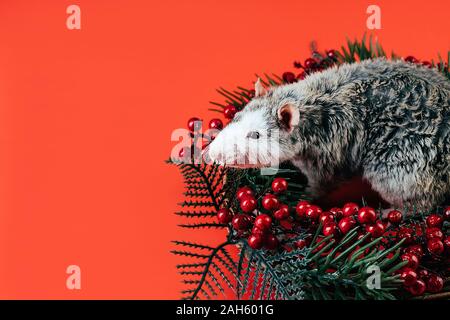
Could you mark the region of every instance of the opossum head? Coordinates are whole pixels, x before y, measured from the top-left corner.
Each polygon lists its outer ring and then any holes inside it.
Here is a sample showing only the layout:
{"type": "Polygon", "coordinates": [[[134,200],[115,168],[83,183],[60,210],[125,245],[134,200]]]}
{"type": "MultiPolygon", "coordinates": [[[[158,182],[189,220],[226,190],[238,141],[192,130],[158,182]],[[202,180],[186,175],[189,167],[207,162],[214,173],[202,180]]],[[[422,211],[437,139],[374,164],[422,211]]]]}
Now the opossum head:
{"type": "Polygon", "coordinates": [[[256,168],[274,166],[282,162],[293,158],[296,152],[291,139],[293,131],[299,123],[299,112],[292,101],[288,99],[277,99],[272,94],[267,92],[258,79],[255,85],[255,98],[246,105],[244,109],[236,114],[234,118],[216,137],[205,150],[204,154],[206,158],[220,164],[241,168],[256,168]]]}

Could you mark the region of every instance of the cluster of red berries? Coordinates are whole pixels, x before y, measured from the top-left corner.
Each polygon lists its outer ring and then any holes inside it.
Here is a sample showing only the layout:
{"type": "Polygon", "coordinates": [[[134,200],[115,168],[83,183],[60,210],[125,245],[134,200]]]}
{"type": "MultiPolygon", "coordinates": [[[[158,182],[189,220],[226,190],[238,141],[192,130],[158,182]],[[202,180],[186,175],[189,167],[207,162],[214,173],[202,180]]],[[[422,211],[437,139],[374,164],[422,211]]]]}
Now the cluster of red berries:
{"type": "Polygon", "coordinates": [[[223,208],[218,211],[217,216],[218,221],[223,224],[230,223],[233,229],[237,231],[240,235],[247,236],[248,245],[254,249],[259,249],[264,248],[268,250],[273,250],[279,247],[279,239],[272,233],[273,225],[273,219],[279,221],[287,219],[290,215],[289,208],[287,204],[282,204],[276,195],[285,192],[288,186],[287,181],[282,178],[275,178],[272,183],[271,188],[273,193],[268,193],[263,196],[261,200],[261,204],[264,209],[270,211],[272,215],[258,212],[257,208],[258,204],[253,190],[246,186],[239,188],[236,194],[236,198],[238,199],[240,208],[242,212],[235,215],[227,208],[223,208]]]}
{"type": "Polygon", "coordinates": [[[298,61],[294,61],[294,67],[300,69],[304,69],[296,75],[292,72],[287,72],[283,73],[282,78],[285,83],[293,83],[297,81],[302,80],[309,74],[316,72],[321,71],[331,66],[337,62],[337,54],[335,50],[327,50],[324,56],[317,52],[314,52],[312,57],[306,59],[303,64],[298,61]]]}
{"type": "MultiPolygon", "coordinates": [[[[196,123],[202,122],[202,120],[196,117],[193,117],[189,119],[187,123],[187,127],[190,132],[192,139],[194,136],[194,132],[198,131],[201,127],[196,123]]],[[[183,159],[187,158],[188,153],[192,155],[196,153],[195,152],[196,147],[193,145],[189,146],[186,146],[180,149],[178,154],[179,158],[183,159]]],[[[217,118],[215,118],[210,120],[208,127],[210,129],[219,131],[223,129],[224,125],[222,120],[217,118]]],[[[209,144],[207,143],[203,143],[202,148],[203,149],[209,144]]],[[[210,136],[210,140],[214,140],[214,136],[210,136]]],[[[200,155],[200,151],[196,154],[200,155]]]]}
{"type": "MultiPolygon", "coordinates": [[[[347,233],[359,224],[364,227],[358,238],[364,237],[365,233],[370,233],[372,238],[377,238],[386,234],[389,226],[391,226],[389,231],[391,235],[396,235],[398,241],[404,239],[405,248],[401,259],[408,262],[403,268],[398,271],[406,289],[413,295],[421,295],[426,291],[434,293],[442,290],[444,282],[440,276],[430,273],[424,269],[419,269],[420,262],[425,253],[423,247],[420,243],[421,232],[409,226],[398,227],[403,219],[402,213],[396,209],[389,212],[386,218],[381,218],[373,208],[367,206],[360,208],[354,203],[348,203],[344,205],[342,209],[338,208],[333,208],[328,211],[323,212],[320,207],[313,205],[306,201],[301,201],[297,204],[296,211],[298,216],[302,219],[306,219],[314,223],[321,222],[323,236],[329,236],[338,237],[347,233]]],[[[425,239],[427,250],[431,256],[438,256],[444,253],[450,254],[450,236],[444,237],[442,229],[444,220],[450,221],[450,206],[444,210],[443,216],[435,214],[429,215],[426,220],[425,239]]]]}
{"type": "Polygon", "coordinates": [[[313,224],[317,224],[320,222],[322,226],[322,233],[325,237],[330,236],[336,237],[347,234],[351,230],[355,228],[359,224],[363,225],[365,232],[360,233],[362,237],[365,233],[370,233],[374,239],[383,235],[387,227],[386,223],[379,219],[377,213],[373,208],[366,206],[361,208],[356,204],[351,202],[346,204],[341,208],[332,208],[328,211],[324,211],[318,206],[311,204],[307,201],[300,201],[296,207],[297,216],[302,220],[306,220],[313,224]]]}
{"type": "Polygon", "coordinates": [[[432,293],[436,293],[442,291],[444,284],[443,278],[436,274],[431,273],[427,270],[418,268],[419,263],[419,259],[415,254],[406,253],[401,256],[401,260],[408,261],[408,264],[397,272],[400,276],[403,281],[404,286],[406,290],[415,296],[419,296],[425,293],[425,291],[432,293]]]}
{"type": "MultiPolygon", "coordinates": [[[[421,65],[425,67],[432,68],[433,66],[433,65],[430,61],[426,61],[426,60],[421,61],[417,59],[413,56],[408,56],[403,60],[410,63],[417,64],[421,65]]],[[[438,69],[439,71],[448,70],[448,63],[440,62],[441,63],[437,63],[434,67],[438,69]]]]}
{"type": "MultiPolygon", "coordinates": [[[[211,129],[222,130],[224,126],[222,120],[221,120],[217,118],[213,118],[215,119],[211,119],[209,123],[209,129],[211,129]]],[[[194,132],[198,129],[195,126],[196,122],[201,122],[202,120],[196,117],[193,117],[189,119],[187,123],[187,128],[188,128],[190,132],[194,132]]]]}
{"type": "Polygon", "coordinates": [[[426,67],[431,68],[432,68],[432,63],[428,61],[421,61],[417,59],[413,56],[406,56],[408,57],[404,58],[404,61],[415,64],[420,64],[426,67]]]}
{"type": "MultiPolygon", "coordinates": [[[[399,210],[392,210],[384,217],[372,207],[366,206],[360,207],[355,203],[347,203],[342,208],[334,207],[325,212],[321,208],[305,200],[300,200],[294,208],[282,203],[278,195],[283,194],[287,189],[288,185],[286,180],[282,178],[277,178],[272,181],[271,192],[265,194],[257,199],[253,190],[247,186],[241,187],[235,195],[239,203],[240,212],[234,215],[230,209],[224,207],[218,211],[217,216],[219,223],[228,224],[237,232],[237,236],[247,238],[248,245],[254,249],[262,249],[273,250],[280,247],[280,241],[274,233],[274,226],[284,226],[283,222],[291,222],[295,225],[308,226],[313,232],[321,225],[321,235],[317,241],[329,236],[337,239],[343,236],[356,227],[360,226],[358,239],[365,237],[373,239],[384,236],[384,246],[388,238],[397,241],[403,240],[403,251],[400,258],[408,263],[397,272],[404,283],[405,289],[413,295],[421,295],[426,291],[432,293],[440,292],[443,288],[444,280],[439,275],[430,273],[427,269],[421,267],[421,262],[426,254],[428,259],[438,258],[450,253],[450,236],[444,236],[443,227],[445,221],[450,221],[450,207],[445,208],[443,215],[431,214],[426,219],[426,229],[422,232],[419,224],[405,223],[403,215],[399,210]],[[258,200],[260,200],[260,205],[267,213],[261,213],[258,207],[258,200]]],[[[295,247],[302,248],[310,244],[311,237],[296,242],[295,247]]]]}
{"type": "MultiPolygon", "coordinates": [[[[411,244],[417,242],[421,239],[424,240],[427,251],[433,256],[438,256],[446,253],[450,253],[450,236],[445,236],[442,230],[444,220],[445,221],[450,221],[450,207],[447,207],[444,211],[444,215],[442,216],[436,214],[432,214],[427,217],[425,230],[424,233],[418,225],[403,226],[397,233],[398,240],[405,239],[405,244],[411,244]]],[[[419,248],[423,251],[422,247],[419,248]]]]}
{"type": "MultiPolygon", "coordinates": [[[[420,296],[426,291],[432,293],[441,292],[445,281],[438,275],[430,273],[428,270],[419,268],[420,262],[425,253],[421,244],[417,243],[404,248],[404,253],[401,257],[402,260],[407,261],[406,265],[398,271],[406,289],[413,295],[420,296]]],[[[442,229],[444,220],[450,221],[450,206],[444,210],[443,216],[435,214],[429,215],[426,220],[425,237],[426,247],[429,253],[433,256],[439,256],[446,252],[448,255],[450,252],[450,236],[444,236],[442,229]]],[[[410,243],[414,241],[412,235],[414,231],[412,228],[408,228],[398,236],[407,239],[406,243],[410,243]]],[[[422,235],[421,230],[416,230],[416,235],[422,235]]]]}

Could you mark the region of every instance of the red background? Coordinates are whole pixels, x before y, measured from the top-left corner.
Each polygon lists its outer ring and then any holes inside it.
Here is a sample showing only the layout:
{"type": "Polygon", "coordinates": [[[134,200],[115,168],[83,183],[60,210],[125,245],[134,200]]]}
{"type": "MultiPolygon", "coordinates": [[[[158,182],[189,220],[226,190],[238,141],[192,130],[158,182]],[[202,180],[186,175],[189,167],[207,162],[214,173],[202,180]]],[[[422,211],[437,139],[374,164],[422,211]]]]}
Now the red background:
{"type": "MultiPolygon", "coordinates": [[[[180,259],[167,253],[172,247],[170,240],[189,236],[193,239],[210,237],[211,233],[193,235],[176,227],[178,220],[172,213],[181,199],[182,186],[178,171],[164,164],[173,145],[169,137],[174,128],[183,127],[190,116],[196,115],[208,120],[214,115],[207,111],[209,100],[218,99],[215,87],[250,86],[256,72],[281,72],[292,69],[292,60],[307,58],[309,41],[315,39],[321,49],[338,48],[349,37],[361,37],[366,30],[366,7],[371,4],[380,5],[382,14],[382,29],[374,32],[387,51],[394,49],[401,55],[412,54],[421,59],[437,58],[437,53],[445,54],[450,47],[448,32],[450,28],[449,2],[444,0],[413,1],[274,1],[258,0],[136,1],[88,0],[68,1],[42,0],[38,1],[0,0],[0,298],[178,298],[181,285],[174,266],[180,259]],[[71,264],[80,265],[82,273],[82,289],[71,291],[66,288],[66,267],[71,264]],[[81,7],[82,30],[67,30],[66,25],[66,6],[76,4],[81,7]]],[[[212,232],[212,236],[219,239],[222,235],[212,232]]]]}

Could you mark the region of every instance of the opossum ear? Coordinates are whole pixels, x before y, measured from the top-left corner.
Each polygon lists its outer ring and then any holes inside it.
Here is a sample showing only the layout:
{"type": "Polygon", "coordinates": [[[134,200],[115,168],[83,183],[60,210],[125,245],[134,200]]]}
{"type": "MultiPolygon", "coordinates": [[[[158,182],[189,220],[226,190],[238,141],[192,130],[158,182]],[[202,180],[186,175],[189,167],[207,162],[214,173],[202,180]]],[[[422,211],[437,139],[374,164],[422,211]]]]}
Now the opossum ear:
{"type": "Polygon", "coordinates": [[[265,88],[261,82],[260,78],[259,77],[255,83],[255,97],[259,97],[265,95],[267,92],[266,88],[265,88]]]}
{"type": "Polygon", "coordinates": [[[289,104],[287,104],[283,106],[278,110],[278,117],[282,127],[283,128],[289,132],[292,132],[293,128],[299,124],[299,109],[289,104]]]}

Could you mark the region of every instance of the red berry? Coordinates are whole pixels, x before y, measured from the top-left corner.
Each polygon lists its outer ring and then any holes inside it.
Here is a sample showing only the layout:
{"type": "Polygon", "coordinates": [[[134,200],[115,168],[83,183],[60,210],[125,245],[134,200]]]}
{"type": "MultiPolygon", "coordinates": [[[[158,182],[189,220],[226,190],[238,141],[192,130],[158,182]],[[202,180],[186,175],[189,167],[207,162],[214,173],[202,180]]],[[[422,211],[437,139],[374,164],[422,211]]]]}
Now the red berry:
{"type": "Polygon", "coordinates": [[[303,71],[301,72],[296,76],[297,80],[302,80],[306,78],[306,73],[303,71]]]}
{"type": "Polygon", "coordinates": [[[383,235],[385,228],[383,224],[379,219],[375,224],[371,225],[367,225],[365,229],[367,232],[371,233],[371,234],[373,238],[377,238],[383,235]]]}
{"type": "Polygon", "coordinates": [[[230,210],[226,208],[222,208],[218,210],[217,215],[218,222],[224,224],[231,222],[233,216],[230,210]]]}
{"type": "Polygon", "coordinates": [[[297,61],[294,61],[293,64],[295,68],[301,68],[302,66],[301,62],[297,61]]]}
{"type": "Polygon", "coordinates": [[[334,222],[334,215],[329,212],[324,212],[320,214],[319,218],[319,222],[321,222],[323,226],[327,223],[330,222],[334,222]]]}
{"type": "Polygon", "coordinates": [[[304,67],[307,69],[313,69],[317,67],[317,63],[314,59],[310,58],[306,59],[304,63],[304,67]]]}
{"type": "Polygon", "coordinates": [[[414,63],[418,63],[420,61],[415,58],[416,57],[411,56],[407,56],[405,59],[406,62],[414,63]]]}
{"type": "Polygon", "coordinates": [[[405,267],[406,268],[403,268],[401,272],[400,277],[404,282],[405,287],[406,286],[409,286],[415,283],[417,279],[417,274],[413,269],[405,267]]]}
{"type": "Polygon", "coordinates": [[[264,236],[266,234],[266,230],[261,229],[255,226],[254,225],[251,231],[251,233],[255,235],[259,235],[264,236]]]}
{"type": "Polygon", "coordinates": [[[431,62],[427,61],[422,61],[422,63],[421,64],[426,67],[431,68],[432,68],[432,66],[431,62]]]}
{"type": "Polygon", "coordinates": [[[356,222],[354,218],[350,216],[351,217],[345,217],[339,221],[338,225],[341,232],[344,234],[348,233],[348,232],[356,226],[356,222]]]}
{"type": "Polygon", "coordinates": [[[296,242],[295,243],[296,248],[301,249],[307,246],[307,244],[306,240],[302,239],[300,240],[299,240],[296,242]]]}
{"type": "Polygon", "coordinates": [[[446,236],[444,240],[444,244],[446,249],[450,251],[450,236],[446,236]]]}
{"type": "Polygon", "coordinates": [[[251,221],[249,216],[245,214],[237,214],[232,220],[232,225],[235,230],[241,230],[239,231],[246,230],[250,227],[250,225],[251,221]]]}
{"type": "Polygon", "coordinates": [[[443,213],[443,217],[446,221],[450,221],[450,206],[449,206],[445,208],[443,213]]]}
{"type": "Polygon", "coordinates": [[[437,238],[439,239],[443,239],[443,233],[441,229],[434,227],[430,228],[427,228],[425,232],[425,234],[427,239],[437,238]]]}
{"type": "Polygon", "coordinates": [[[332,49],[327,51],[326,52],[327,57],[333,60],[336,60],[337,59],[337,55],[335,50],[332,49]]]}
{"type": "Polygon", "coordinates": [[[399,224],[402,220],[402,213],[400,211],[396,210],[393,210],[389,212],[387,217],[389,222],[393,224],[399,224]]]}
{"type": "Polygon", "coordinates": [[[322,229],[322,232],[325,237],[332,235],[333,236],[337,236],[338,234],[338,228],[336,223],[334,222],[329,222],[325,224],[322,229]]]}
{"type": "Polygon", "coordinates": [[[197,129],[198,129],[201,124],[196,123],[201,121],[200,119],[196,117],[193,117],[188,120],[187,126],[190,131],[193,132],[197,129]]]}
{"type": "Polygon", "coordinates": [[[311,220],[313,221],[317,221],[319,217],[322,212],[322,209],[319,207],[314,205],[310,205],[306,210],[305,212],[305,216],[311,220]]]}
{"type": "Polygon", "coordinates": [[[255,198],[250,196],[246,196],[248,197],[243,198],[240,203],[241,210],[248,213],[251,212],[256,209],[257,205],[257,202],[255,198]]]}
{"type": "Polygon", "coordinates": [[[443,279],[439,276],[435,274],[430,274],[428,278],[426,280],[426,287],[428,292],[435,293],[442,291],[444,284],[444,283],[443,279]]]}
{"type": "Polygon", "coordinates": [[[401,256],[401,260],[406,261],[408,261],[408,264],[404,267],[406,267],[410,268],[414,270],[417,269],[417,268],[419,264],[419,258],[415,255],[410,253],[406,253],[401,256]]]}
{"type": "Polygon", "coordinates": [[[209,124],[209,128],[211,129],[222,130],[223,128],[223,122],[219,119],[215,118],[215,119],[210,120],[209,124]]]}
{"type": "Polygon", "coordinates": [[[282,78],[284,82],[288,83],[292,83],[296,81],[296,78],[294,73],[290,72],[285,72],[282,74],[282,78]]]}
{"type": "Polygon", "coordinates": [[[277,248],[279,244],[279,242],[278,238],[274,235],[272,234],[268,234],[265,239],[264,241],[264,245],[266,249],[271,250],[273,250],[277,248]]]}
{"type": "Polygon", "coordinates": [[[439,62],[437,65],[438,70],[442,71],[450,69],[449,68],[449,67],[448,63],[439,62]]]}
{"type": "MultiPolygon", "coordinates": [[[[202,143],[202,148],[201,149],[203,150],[211,143],[207,141],[202,143]]],[[[213,140],[212,138],[211,140],[213,140]]]]}
{"type": "Polygon", "coordinates": [[[412,245],[406,248],[405,248],[404,252],[407,253],[415,255],[420,259],[423,255],[423,250],[421,245],[417,244],[418,245],[412,245]]]}
{"type": "Polygon", "coordinates": [[[235,115],[237,112],[237,108],[233,105],[226,105],[223,111],[225,118],[229,119],[233,119],[235,115]]]}
{"type": "Polygon", "coordinates": [[[275,178],[272,183],[272,190],[276,193],[281,193],[287,190],[288,185],[285,179],[283,178],[275,178]]]}
{"type": "Polygon", "coordinates": [[[288,205],[282,204],[279,209],[275,211],[273,215],[278,220],[284,220],[288,218],[290,216],[289,209],[288,205]]]}
{"type": "Polygon", "coordinates": [[[416,280],[414,283],[407,287],[407,289],[411,294],[415,296],[419,296],[423,294],[425,292],[426,286],[424,281],[420,280],[416,280]]]}
{"type": "Polygon", "coordinates": [[[412,242],[414,240],[412,232],[413,231],[409,228],[401,228],[397,234],[398,241],[402,241],[400,240],[405,239],[404,242],[404,244],[408,244],[412,242]]]}
{"type": "Polygon", "coordinates": [[[302,200],[300,201],[299,201],[296,207],[296,211],[298,216],[302,218],[305,217],[306,210],[310,205],[311,204],[307,201],[302,200]]]}
{"type": "Polygon", "coordinates": [[[257,216],[254,223],[254,226],[258,228],[263,230],[267,230],[270,229],[272,222],[272,218],[266,214],[261,214],[257,216]]]}
{"type": "Polygon", "coordinates": [[[330,213],[333,214],[336,219],[341,219],[341,218],[343,214],[342,210],[340,208],[334,207],[329,210],[330,213]]]}
{"type": "Polygon", "coordinates": [[[239,201],[242,201],[245,197],[249,196],[253,197],[254,195],[253,191],[249,187],[245,186],[240,188],[237,191],[236,196],[239,201]]]}
{"type": "Polygon", "coordinates": [[[427,243],[427,247],[430,253],[433,254],[438,255],[444,252],[444,245],[442,241],[438,238],[431,238],[427,243]]]}
{"type": "MultiPolygon", "coordinates": [[[[360,240],[367,235],[367,233],[360,230],[358,232],[357,240],[360,240]]],[[[362,243],[366,243],[369,242],[370,239],[368,238],[362,243]]]]}
{"type": "Polygon", "coordinates": [[[270,210],[270,211],[278,209],[280,207],[280,203],[277,197],[271,194],[267,194],[263,197],[262,201],[262,205],[266,210],[270,210]]]}
{"type": "Polygon", "coordinates": [[[357,218],[360,224],[371,224],[375,222],[377,217],[376,213],[374,209],[370,207],[362,207],[358,212],[357,218]]]}
{"type": "Polygon", "coordinates": [[[326,244],[327,246],[327,243],[326,242],[322,242],[320,245],[319,243],[325,238],[322,236],[318,236],[315,243],[317,244],[319,244],[314,251],[312,252],[316,252],[319,251],[324,248],[326,244]]]}
{"type": "Polygon", "coordinates": [[[435,227],[439,228],[441,227],[443,222],[443,218],[440,216],[435,214],[431,214],[433,215],[428,216],[426,220],[427,226],[430,227],[435,227]]]}
{"type": "Polygon", "coordinates": [[[352,216],[358,213],[359,208],[357,204],[353,203],[350,202],[350,203],[345,204],[343,208],[342,207],[343,216],[352,216]]]}
{"type": "Polygon", "coordinates": [[[252,249],[256,249],[257,250],[262,248],[264,243],[264,237],[260,235],[257,235],[253,234],[249,236],[248,240],[248,244],[252,249]]]}
{"type": "Polygon", "coordinates": [[[418,273],[418,277],[421,279],[426,281],[430,275],[431,274],[427,271],[429,270],[421,269],[416,273],[418,273]]]}

